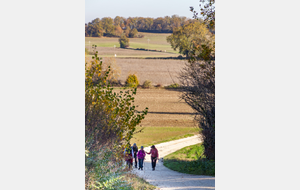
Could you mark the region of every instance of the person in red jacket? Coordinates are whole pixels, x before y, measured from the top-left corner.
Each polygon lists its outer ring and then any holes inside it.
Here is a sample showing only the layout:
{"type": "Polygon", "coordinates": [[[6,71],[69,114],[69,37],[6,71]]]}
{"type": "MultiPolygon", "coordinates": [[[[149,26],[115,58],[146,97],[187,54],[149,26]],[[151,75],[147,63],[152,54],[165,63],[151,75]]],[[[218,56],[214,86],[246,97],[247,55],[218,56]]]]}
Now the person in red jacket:
{"type": "Polygon", "coordinates": [[[154,172],[156,165],[156,163],[159,158],[158,150],[156,149],[154,145],[153,146],[152,144],[151,149],[149,153],[147,152],[145,153],[150,154],[151,154],[151,157],[152,169],[154,172]]]}

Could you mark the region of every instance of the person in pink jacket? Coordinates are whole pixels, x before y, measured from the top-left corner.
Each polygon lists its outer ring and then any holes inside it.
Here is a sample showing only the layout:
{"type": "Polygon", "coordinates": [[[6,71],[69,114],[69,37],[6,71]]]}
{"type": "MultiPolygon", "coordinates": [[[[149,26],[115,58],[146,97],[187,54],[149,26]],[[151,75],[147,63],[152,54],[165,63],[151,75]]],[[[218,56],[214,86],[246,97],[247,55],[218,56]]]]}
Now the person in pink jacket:
{"type": "Polygon", "coordinates": [[[158,150],[156,149],[154,145],[153,146],[152,144],[151,149],[149,153],[145,152],[148,154],[151,154],[151,157],[152,169],[154,172],[156,165],[156,163],[159,158],[158,150]]]}
{"type": "Polygon", "coordinates": [[[142,145],[140,150],[139,150],[137,154],[139,165],[138,171],[139,170],[141,170],[139,169],[143,170],[143,164],[146,154],[144,150],[143,151],[143,147],[142,145]]]}

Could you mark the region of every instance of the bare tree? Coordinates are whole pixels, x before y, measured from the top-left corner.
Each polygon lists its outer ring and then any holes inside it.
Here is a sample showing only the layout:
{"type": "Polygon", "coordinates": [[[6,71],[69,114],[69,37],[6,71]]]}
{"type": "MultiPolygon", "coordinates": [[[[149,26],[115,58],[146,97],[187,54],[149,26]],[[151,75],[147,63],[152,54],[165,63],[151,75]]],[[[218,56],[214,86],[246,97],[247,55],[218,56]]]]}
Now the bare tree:
{"type": "MultiPolygon", "coordinates": [[[[179,77],[181,85],[183,86],[183,92],[181,98],[197,112],[197,114],[195,118],[199,124],[200,132],[204,147],[205,147],[205,155],[207,159],[215,160],[215,61],[211,59],[213,51],[213,49],[211,49],[205,45],[202,45],[202,53],[198,55],[193,54],[189,60],[185,65],[179,77]]],[[[193,52],[197,52],[196,50],[193,52]]]]}

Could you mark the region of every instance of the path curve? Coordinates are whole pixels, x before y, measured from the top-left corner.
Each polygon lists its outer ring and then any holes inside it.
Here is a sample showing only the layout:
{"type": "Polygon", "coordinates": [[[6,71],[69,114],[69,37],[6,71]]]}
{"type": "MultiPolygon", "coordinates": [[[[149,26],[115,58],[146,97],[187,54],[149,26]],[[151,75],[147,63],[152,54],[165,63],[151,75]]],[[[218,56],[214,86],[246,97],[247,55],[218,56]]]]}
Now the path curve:
{"type": "MultiPolygon", "coordinates": [[[[169,169],[163,165],[161,158],[178,150],[191,145],[197,144],[202,142],[201,141],[198,134],[194,136],[155,145],[158,150],[160,159],[156,166],[155,171],[152,171],[150,155],[147,154],[145,162],[144,170],[143,171],[135,169],[131,171],[151,184],[157,186],[159,189],[164,190],[208,190],[215,189],[215,177],[199,175],[186,174],[177,172],[169,169]]],[[[150,151],[150,146],[143,149],[148,152],[150,151]]]]}

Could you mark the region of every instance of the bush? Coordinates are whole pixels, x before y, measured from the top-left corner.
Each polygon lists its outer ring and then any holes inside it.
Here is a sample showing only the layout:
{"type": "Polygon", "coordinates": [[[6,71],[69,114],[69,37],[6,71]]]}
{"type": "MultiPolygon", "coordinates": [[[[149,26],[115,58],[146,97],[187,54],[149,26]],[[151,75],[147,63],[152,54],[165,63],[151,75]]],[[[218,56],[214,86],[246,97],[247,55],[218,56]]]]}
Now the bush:
{"type": "Polygon", "coordinates": [[[122,35],[121,35],[120,39],[119,37],[120,48],[125,48],[129,47],[129,40],[124,34],[122,35]]]}
{"type": "Polygon", "coordinates": [[[150,80],[146,80],[143,84],[142,87],[145,88],[152,88],[153,86],[152,87],[152,82],[150,80]]]}
{"type": "Polygon", "coordinates": [[[171,89],[176,89],[181,87],[178,83],[174,83],[174,84],[169,85],[164,88],[171,89]]]}
{"type": "Polygon", "coordinates": [[[132,74],[130,75],[129,75],[126,81],[126,85],[124,86],[129,87],[136,88],[139,84],[138,78],[137,78],[136,74],[132,74]]]}

